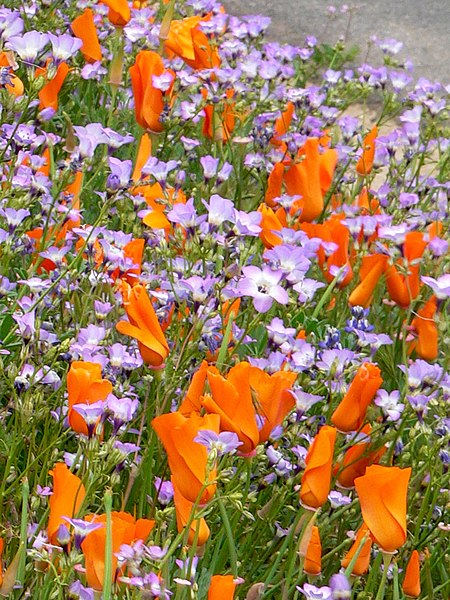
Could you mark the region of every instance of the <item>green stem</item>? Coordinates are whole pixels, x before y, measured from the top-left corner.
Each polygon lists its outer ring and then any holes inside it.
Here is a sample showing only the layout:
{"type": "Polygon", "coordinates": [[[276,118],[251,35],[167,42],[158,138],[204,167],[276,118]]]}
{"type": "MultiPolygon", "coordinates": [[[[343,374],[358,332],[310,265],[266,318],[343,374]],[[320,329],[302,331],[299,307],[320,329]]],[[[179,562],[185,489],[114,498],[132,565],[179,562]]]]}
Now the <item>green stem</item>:
{"type": "Polygon", "coordinates": [[[112,520],[111,516],[112,508],[112,494],[111,490],[107,490],[105,493],[104,503],[106,516],[106,536],[105,547],[104,570],[103,595],[103,600],[111,600],[112,596],[112,575],[113,577],[112,568],[113,555],[112,540],[112,520]]]}

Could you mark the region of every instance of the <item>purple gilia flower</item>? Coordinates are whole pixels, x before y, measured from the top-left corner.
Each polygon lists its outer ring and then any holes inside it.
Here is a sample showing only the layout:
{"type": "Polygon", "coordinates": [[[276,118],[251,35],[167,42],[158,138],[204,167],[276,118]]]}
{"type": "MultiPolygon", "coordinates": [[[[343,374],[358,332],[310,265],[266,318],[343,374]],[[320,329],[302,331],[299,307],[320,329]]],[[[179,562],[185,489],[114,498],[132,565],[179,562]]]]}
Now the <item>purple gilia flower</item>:
{"type": "Polygon", "coordinates": [[[77,550],[81,550],[81,544],[87,535],[93,531],[100,528],[105,527],[105,523],[93,522],[89,522],[81,519],[71,518],[65,516],[61,517],[70,524],[73,528],[75,547],[77,550]]]}
{"type": "Polygon", "coordinates": [[[122,161],[114,157],[109,157],[108,160],[109,166],[111,173],[108,177],[106,184],[106,189],[114,191],[118,189],[124,189],[129,185],[132,169],[132,161],[128,160],[122,161]]]}
{"type": "Polygon", "coordinates": [[[82,158],[92,158],[96,149],[99,144],[107,143],[108,139],[104,132],[103,126],[99,123],[90,123],[84,127],[82,126],[74,126],[73,128],[77,137],[79,138],[79,143],[78,150],[82,158]]]}
{"type": "Polygon", "coordinates": [[[164,481],[159,477],[155,477],[154,481],[154,485],[157,491],[158,496],[157,497],[159,503],[165,506],[171,502],[174,494],[173,484],[169,481],[164,481]]]}
{"type": "Polygon", "coordinates": [[[380,389],[377,393],[374,403],[381,408],[385,417],[388,422],[395,422],[399,420],[404,409],[405,405],[399,402],[400,398],[400,393],[397,389],[389,393],[386,390],[380,389]]]}
{"type": "Polygon", "coordinates": [[[35,31],[29,31],[20,36],[19,35],[10,37],[6,45],[7,48],[11,49],[17,53],[24,62],[33,63],[36,59],[41,50],[45,47],[49,40],[48,35],[46,34],[35,31]]]}
{"type": "Polygon", "coordinates": [[[279,317],[275,317],[266,328],[267,330],[269,339],[276,345],[280,345],[289,340],[295,337],[296,333],[296,329],[294,328],[285,327],[283,322],[279,317]]]}
{"type": "Polygon", "coordinates": [[[107,409],[112,413],[113,419],[113,428],[114,434],[117,434],[120,428],[123,424],[128,423],[132,420],[139,406],[139,400],[125,397],[118,398],[113,394],[109,394],[106,400],[107,409]]]}
{"type": "Polygon", "coordinates": [[[168,174],[179,166],[179,161],[174,160],[170,160],[166,162],[158,160],[158,159],[152,155],[142,169],[142,175],[152,175],[155,180],[164,188],[167,180],[168,174]]]}
{"type": "Polygon", "coordinates": [[[233,455],[237,448],[243,444],[239,439],[236,433],[224,431],[218,434],[210,430],[200,430],[194,440],[194,441],[206,447],[209,454],[210,453],[216,450],[218,457],[228,453],[233,455]]]}
{"type": "Polygon", "coordinates": [[[305,583],[302,587],[296,585],[296,589],[304,595],[307,600],[332,600],[332,592],[331,588],[327,586],[317,587],[309,583],[305,583]]]}
{"type": "Polygon", "coordinates": [[[332,600],[350,600],[351,596],[352,596],[351,585],[344,573],[340,572],[340,573],[335,574],[331,577],[329,582],[332,593],[332,600]]]}
{"type": "Polygon", "coordinates": [[[209,180],[216,176],[218,168],[219,163],[219,159],[208,155],[200,157],[200,163],[202,167],[205,180],[209,180]]]}
{"type": "Polygon", "coordinates": [[[347,496],[336,490],[331,490],[328,496],[330,503],[333,508],[339,508],[339,507],[351,504],[352,500],[349,496],[347,496]]]}
{"type": "Polygon", "coordinates": [[[84,587],[78,580],[74,582],[69,586],[69,593],[71,598],[75,598],[79,600],[94,600],[95,596],[95,591],[91,588],[84,587]]]}
{"type": "Polygon", "coordinates": [[[96,426],[99,420],[104,413],[105,405],[104,401],[99,401],[91,404],[87,404],[81,403],[73,405],[73,409],[85,420],[88,431],[88,437],[90,438],[94,435],[96,426]]]}
{"type": "Polygon", "coordinates": [[[444,300],[450,297],[450,273],[447,273],[436,279],[431,277],[425,276],[421,277],[422,281],[433,290],[434,295],[439,299],[444,300]]]}
{"type": "Polygon", "coordinates": [[[235,213],[234,205],[232,201],[222,197],[217,194],[213,194],[210,198],[209,204],[203,201],[204,206],[208,209],[208,215],[207,219],[210,224],[214,226],[219,227],[222,223],[226,221],[234,223],[235,213]]]}
{"type": "Polygon", "coordinates": [[[282,286],[278,285],[283,275],[281,271],[274,271],[265,265],[262,270],[255,266],[247,266],[242,269],[244,277],[237,283],[237,291],[240,296],[249,296],[253,298],[253,303],[254,307],[258,312],[263,313],[267,312],[272,306],[274,300],[281,304],[287,304],[290,300],[287,292],[282,286]]]}
{"type": "Polygon", "coordinates": [[[48,37],[52,45],[52,53],[53,57],[57,63],[67,60],[76,54],[83,44],[83,41],[66,33],[58,36],[48,32],[48,37]]]}

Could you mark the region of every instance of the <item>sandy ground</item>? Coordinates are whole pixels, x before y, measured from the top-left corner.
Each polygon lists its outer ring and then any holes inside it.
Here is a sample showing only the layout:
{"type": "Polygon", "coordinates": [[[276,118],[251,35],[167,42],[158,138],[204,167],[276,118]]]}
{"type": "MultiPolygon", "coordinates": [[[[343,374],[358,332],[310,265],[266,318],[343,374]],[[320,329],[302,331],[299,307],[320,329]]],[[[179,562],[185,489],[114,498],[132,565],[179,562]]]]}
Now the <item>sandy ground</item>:
{"type": "MultiPolygon", "coordinates": [[[[362,62],[366,58],[368,41],[374,36],[380,39],[393,38],[405,44],[398,56],[402,61],[409,59],[414,63],[414,77],[425,77],[433,81],[437,80],[445,84],[450,84],[450,0],[375,0],[353,4],[349,1],[350,12],[342,13],[343,2],[323,0],[221,0],[229,13],[238,15],[263,14],[271,17],[272,23],[269,32],[269,38],[294,44],[302,44],[306,35],[315,35],[321,42],[334,43],[341,36],[346,36],[349,44],[357,44],[361,50],[357,61],[362,62]],[[333,4],[336,8],[335,15],[331,20],[327,8],[333,4]]],[[[381,64],[380,53],[372,49],[368,56],[368,61],[375,66],[381,64]]]]}

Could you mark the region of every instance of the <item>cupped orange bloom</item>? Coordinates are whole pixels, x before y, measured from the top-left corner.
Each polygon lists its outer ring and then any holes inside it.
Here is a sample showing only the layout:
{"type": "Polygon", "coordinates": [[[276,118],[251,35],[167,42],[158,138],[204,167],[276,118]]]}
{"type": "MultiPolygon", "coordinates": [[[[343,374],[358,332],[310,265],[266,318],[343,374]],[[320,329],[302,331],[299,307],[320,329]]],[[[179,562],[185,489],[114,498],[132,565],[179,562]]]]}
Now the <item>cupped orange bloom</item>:
{"type": "Polygon", "coordinates": [[[71,472],[68,468],[65,463],[57,463],[49,473],[53,478],[53,492],[49,500],[49,508],[50,510],[47,528],[48,538],[51,544],[58,545],[57,534],[60,525],[69,525],[63,517],[71,518],[76,517],[86,495],[86,491],[81,479],[71,472]]]}
{"type": "Polygon", "coordinates": [[[212,395],[206,394],[197,400],[208,413],[220,415],[220,427],[222,431],[231,431],[236,433],[242,443],[238,450],[244,454],[249,454],[254,451],[257,445],[268,440],[271,433],[275,427],[281,424],[283,420],[295,405],[294,396],[288,392],[296,378],[296,373],[278,372],[270,375],[244,360],[230,369],[225,379],[213,365],[207,369],[207,379],[212,395]]]}
{"type": "Polygon", "coordinates": [[[211,69],[220,66],[220,58],[216,47],[209,41],[207,36],[200,28],[200,23],[205,20],[205,17],[193,16],[180,20],[172,20],[167,38],[165,41],[165,47],[166,51],[182,58],[184,62],[194,69],[211,69]]]}
{"type": "Polygon", "coordinates": [[[209,366],[207,361],[202,361],[201,365],[194,373],[184,398],[179,408],[179,410],[183,415],[187,417],[194,412],[200,413],[202,406],[201,399],[205,392],[205,385],[209,366]]]}
{"type": "Polygon", "coordinates": [[[401,469],[397,467],[389,467],[377,465],[373,465],[367,468],[364,476],[355,479],[355,485],[359,499],[363,518],[368,527],[373,538],[384,552],[395,552],[406,540],[407,531],[406,526],[407,498],[408,484],[411,473],[411,468],[401,469]]]}
{"type": "Polygon", "coordinates": [[[190,520],[187,544],[192,545],[195,541],[197,546],[204,546],[210,535],[210,530],[204,518],[196,519],[191,519],[195,504],[186,499],[181,493],[178,488],[173,477],[172,476],[172,481],[174,493],[174,502],[176,514],[177,529],[179,533],[183,532],[190,520]]]}
{"type": "MultiPolygon", "coordinates": [[[[204,115],[202,133],[207,138],[218,141],[228,141],[235,126],[235,117],[234,108],[235,104],[233,100],[235,94],[233,89],[229,87],[226,91],[224,100],[220,112],[217,107],[221,105],[206,105],[203,109],[204,115]]],[[[202,94],[206,97],[206,93],[202,94]]]]}
{"type": "Polygon", "coordinates": [[[288,194],[292,196],[301,195],[302,212],[300,217],[300,221],[310,222],[320,216],[324,207],[324,200],[322,188],[330,185],[332,176],[337,160],[337,152],[333,149],[328,149],[322,156],[319,150],[319,138],[309,138],[306,142],[299,154],[304,159],[299,162],[293,164],[284,174],[284,180],[288,194]]]}
{"type": "Polygon", "coordinates": [[[236,585],[233,575],[214,575],[211,579],[208,594],[207,600],[233,600],[235,591],[236,585]]]}
{"type": "Polygon", "coordinates": [[[419,598],[421,594],[420,569],[420,564],[419,555],[417,550],[413,550],[407,565],[402,585],[402,591],[407,597],[414,598],[419,598]]]}
{"type": "Polygon", "coordinates": [[[311,535],[307,549],[303,567],[304,572],[309,575],[318,575],[321,573],[322,561],[322,548],[319,529],[315,524],[312,528],[311,535]]]}
{"type": "Polygon", "coordinates": [[[292,121],[293,116],[295,112],[295,105],[289,101],[286,106],[285,110],[281,112],[281,114],[276,120],[274,126],[274,132],[273,136],[270,141],[271,145],[278,147],[282,147],[285,151],[286,145],[280,138],[287,133],[288,130],[292,121]]]}
{"type": "MultiPolygon", "coordinates": [[[[69,67],[65,62],[61,62],[57,68],[56,73],[52,79],[45,84],[38,94],[40,102],[39,107],[40,109],[51,108],[56,111],[58,108],[58,95],[61,89],[69,71],[69,67]]],[[[47,68],[38,68],[36,71],[36,76],[41,75],[47,76],[47,68]]]]}
{"type": "Polygon", "coordinates": [[[326,502],[330,489],[333,455],[337,430],[333,427],[325,425],[319,431],[315,437],[309,449],[305,459],[306,465],[301,481],[300,500],[305,507],[312,509],[318,509],[326,502]]]}
{"type": "Polygon", "coordinates": [[[372,401],[383,382],[380,370],[377,366],[371,363],[363,363],[359,368],[347,392],[334,412],[330,420],[338,430],[345,433],[358,430],[361,426],[365,418],[368,406],[372,401]]]}
{"type": "Polygon", "coordinates": [[[200,416],[194,413],[187,417],[178,412],[163,414],[153,419],[152,425],[164,447],[166,451],[170,470],[175,484],[184,498],[192,502],[198,501],[203,504],[209,501],[214,495],[216,488],[214,481],[217,471],[213,469],[207,474],[207,448],[193,440],[200,430],[209,430],[219,434],[219,415],[208,415],[200,416]]]}
{"type": "Polygon", "coordinates": [[[438,329],[435,321],[435,317],[437,309],[437,298],[433,295],[420,310],[419,309],[411,324],[417,335],[417,339],[410,344],[409,351],[415,351],[418,356],[423,359],[431,362],[437,358],[439,353],[438,340],[438,329]]]}
{"type": "Polygon", "coordinates": [[[124,281],[131,285],[131,286],[138,281],[139,276],[141,273],[143,252],[145,245],[145,240],[142,238],[136,238],[124,245],[123,250],[124,259],[130,259],[134,265],[121,274],[119,267],[116,268],[110,275],[114,282],[119,276],[124,281]]]}
{"type": "Polygon", "coordinates": [[[250,364],[244,361],[232,368],[225,379],[215,367],[209,367],[207,373],[207,380],[212,393],[203,397],[202,404],[208,413],[220,415],[220,430],[225,431],[235,432],[242,444],[239,449],[243,454],[249,454],[255,449],[259,442],[259,434],[250,383],[250,364]]]}
{"type": "Polygon", "coordinates": [[[127,282],[122,282],[121,288],[123,299],[125,309],[128,317],[128,321],[121,321],[115,325],[119,332],[134,338],[137,340],[140,353],[145,363],[157,368],[162,366],[169,353],[169,347],[151,302],[144,285],[138,283],[132,287],[127,282]]]}
{"type": "MultiPolygon", "coordinates": [[[[104,585],[105,567],[106,525],[106,514],[100,515],[92,515],[85,517],[88,521],[105,524],[105,526],[90,532],[83,541],[81,545],[85,560],[86,574],[88,585],[97,591],[101,591],[104,585]]],[[[114,582],[119,574],[117,567],[118,561],[116,554],[119,552],[121,545],[126,544],[130,545],[133,541],[140,540],[145,541],[154,527],[155,521],[147,519],[140,519],[136,520],[132,515],[124,512],[111,512],[111,519],[112,545],[112,581],[114,582]]]]}
{"type": "Polygon", "coordinates": [[[375,141],[378,134],[378,129],[376,124],[371,130],[365,137],[363,141],[363,150],[361,155],[356,165],[356,170],[358,174],[363,176],[370,174],[372,169],[375,155],[375,141]]]}
{"type": "Polygon", "coordinates": [[[275,211],[264,203],[259,206],[258,211],[263,215],[260,224],[262,229],[260,233],[260,238],[265,247],[270,249],[271,248],[282,243],[281,237],[275,233],[287,226],[287,222],[286,213],[283,208],[279,208],[275,211]]]}
{"type": "Polygon", "coordinates": [[[81,48],[81,52],[87,62],[93,63],[102,60],[102,51],[95,26],[93,13],[90,8],[86,8],[83,13],[74,19],[71,24],[71,28],[74,35],[84,43],[81,48]]]}
{"type": "Polygon", "coordinates": [[[109,7],[108,18],[111,23],[117,27],[124,27],[130,20],[131,16],[131,12],[129,4],[127,0],[98,0],[102,3],[109,7]]]}
{"type": "Polygon", "coordinates": [[[350,306],[359,306],[368,307],[371,303],[374,291],[382,275],[386,271],[388,257],[383,254],[371,254],[363,257],[359,274],[360,282],[358,286],[351,292],[349,299],[350,306]]]}
{"type": "Polygon", "coordinates": [[[297,373],[286,371],[280,371],[270,374],[255,366],[250,366],[249,379],[250,387],[254,401],[259,423],[259,443],[266,443],[275,427],[279,426],[295,406],[295,397],[289,392],[297,377],[297,373]]]}
{"type": "Polygon", "coordinates": [[[76,432],[88,435],[88,428],[84,418],[73,407],[78,404],[92,404],[98,401],[103,400],[112,392],[112,386],[111,382],[102,378],[101,369],[101,364],[82,361],[74,361],[71,365],[67,375],[67,385],[69,409],[68,414],[69,423],[72,429],[76,432]]]}
{"type": "Polygon", "coordinates": [[[420,269],[420,265],[419,261],[427,245],[427,243],[422,232],[413,231],[406,234],[403,246],[403,259],[398,260],[397,264],[388,266],[386,273],[386,284],[388,292],[392,300],[398,304],[401,308],[408,308],[411,302],[418,296],[421,284],[419,275],[420,269]],[[407,275],[400,274],[397,268],[400,264],[404,266],[409,270],[407,275]]]}
{"type": "Polygon", "coordinates": [[[272,170],[269,175],[267,181],[267,187],[265,195],[265,201],[268,206],[272,208],[276,207],[276,203],[275,199],[280,197],[282,194],[282,190],[284,175],[286,164],[285,162],[279,162],[274,165],[272,170]]]}
{"type": "Polygon", "coordinates": [[[351,280],[353,276],[353,272],[350,259],[350,252],[349,248],[350,240],[350,233],[348,229],[342,222],[342,217],[338,215],[334,215],[323,223],[319,224],[313,223],[302,223],[300,228],[311,238],[319,238],[326,242],[331,242],[336,245],[336,249],[332,253],[327,256],[321,244],[318,253],[318,259],[319,265],[322,270],[327,281],[330,282],[334,279],[338,270],[343,270],[339,276],[338,285],[341,288],[345,287],[351,280]]]}
{"type": "Polygon", "coordinates": [[[163,125],[160,121],[160,116],[164,108],[163,92],[153,86],[153,77],[162,75],[165,71],[162,59],[158,53],[147,50],[141,50],[137,55],[134,64],[129,68],[131,79],[132,88],[135,104],[135,117],[138,124],[143,128],[159,134],[163,129],[163,125]]]}
{"type": "Polygon", "coordinates": [[[347,568],[350,563],[357,552],[360,549],[358,556],[352,570],[352,575],[357,576],[363,575],[368,571],[370,563],[372,543],[369,530],[366,524],[363,521],[363,523],[357,532],[354,542],[349,550],[341,562],[342,568],[347,568]],[[361,548],[360,547],[365,537],[366,539],[361,548]]]}
{"type": "MultiPolygon", "coordinates": [[[[337,480],[340,486],[348,489],[354,487],[354,480],[364,474],[367,467],[379,461],[386,451],[386,447],[374,448],[369,440],[363,440],[350,447],[345,453],[341,462],[336,465],[335,470],[337,473],[337,480]]],[[[368,423],[361,431],[366,436],[370,435],[371,427],[368,423]]]]}
{"type": "MultiPolygon", "coordinates": [[[[9,77],[10,83],[5,84],[5,87],[9,93],[15,96],[16,98],[22,96],[24,92],[24,87],[23,83],[20,78],[16,76],[13,72],[10,72],[9,77]]],[[[14,67],[14,62],[8,52],[0,52],[0,67],[14,67]]]]}

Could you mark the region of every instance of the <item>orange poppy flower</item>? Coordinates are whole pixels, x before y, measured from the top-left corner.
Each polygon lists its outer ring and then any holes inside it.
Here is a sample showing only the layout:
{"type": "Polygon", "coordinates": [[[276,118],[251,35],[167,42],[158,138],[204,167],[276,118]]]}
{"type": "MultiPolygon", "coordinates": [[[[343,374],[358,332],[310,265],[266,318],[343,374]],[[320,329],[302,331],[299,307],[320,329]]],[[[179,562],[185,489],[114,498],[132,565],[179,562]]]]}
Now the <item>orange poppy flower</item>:
{"type": "Polygon", "coordinates": [[[109,7],[108,18],[111,23],[117,27],[124,27],[129,22],[131,17],[131,13],[129,5],[127,0],[98,0],[102,3],[109,7]]]}
{"type": "Polygon", "coordinates": [[[419,555],[417,550],[413,550],[407,565],[402,585],[402,591],[407,597],[414,598],[419,598],[421,594],[420,569],[420,564],[419,555]]]}
{"type": "Polygon", "coordinates": [[[398,304],[401,308],[407,308],[414,299],[418,296],[421,284],[419,275],[420,267],[419,260],[422,256],[427,245],[423,233],[414,231],[406,234],[403,246],[403,259],[396,261],[398,265],[405,265],[408,270],[408,275],[401,275],[397,269],[397,265],[390,265],[386,271],[386,284],[388,292],[392,300],[398,304]]]}
{"type": "Polygon", "coordinates": [[[81,52],[87,62],[93,63],[102,60],[102,51],[95,26],[93,13],[90,8],[86,8],[83,13],[74,19],[71,24],[71,28],[74,35],[84,43],[81,48],[81,52]]]}
{"type": "Polygon", "coordinates": [[[299,220],[309,222],[320,216],[324,206],[320,175],[320,161],[319,142],[318,138],[309,138],[306,142],[302,150],[303,160],[292,165],[284,174],[284,180],[288,194],[292,196],[301,195],[302,212],[299,220]]]}
{"type": "Polygon", "coordinates": [[[71,365],[67,375],[67,384],[69,411],[68,412],[69,423],[72,429],[76,432],[88,435],[88,428],[84,419],[73,407],[78,404],[91,404],[104,399],[112,392],[112,384],[108,380],[102,379],[101,372],[101,364],[82,361],[74,361],[71,365]]]}
{"type": "Polygon", "coordinates": [[[158,368],[162,366],[169,353],[169,348],[153,307],[144,285],[138,283],[132,287],[127,282],[122,282],[121,287],[124,305],[128,317],[128,321],[120,321],[116,326],[117,330],[122,334],[131,336],[137,340],[140,353],[145,363],[154,367],[158,368]]]}
{"type": "Polygon", "coordinates": [[[347,392],[334,412],[331,418],[331,422],[342,432],[357,431],[361,426],[365,418],[368,406],[372,401],[381,385],[383,380],[380,374],[380,369],[375,365],[371,363],[363,363],[359,368],[347,392]]]}
{"type": "Polygon", "coordinates": [[[232,431],[236,433],[242,443],[239,449],[243,454],[249,454],[254,451],[257,445],[266,441],[275,427],[279,425],[294,406],[296,401],[288,391],[296,378],[296,373],[280,372],[269,375],[257,367],[252,366],[245,360],[230,369],[225,379],[215,367],[208,367],[207,372],[207,379],[212,395],[205,394],[199,400],[206,411],[220,416],[220,426],[222,431],[232,431]]]}
{"type": "Polygon", "coordinates": [[[322,548],[319,529],[315,524],[312,528],[311,534],[306,553],[303,569],[304,572],[309,575],[318,575],[321,573],[322,559],[322,548]]]}
{"type": "MultiPolygon", "coordinates": [[[[138,182],[142,177],[142,169],[150,157],[152,150],[152,145],[151,138],[148,133],[143,133],[140,140],[139,145],[137,156],[133,171],[132,178],[133,182],[138,182]]],[[[140,187],[136,187],[132,189],[132,193],[135,195],[143,193],[140,187]]],[[[143,189],[148,186],[142,186],[142,190],[143,189]]]]}
{"type": "Polygon", "coordinates": [[[286,146],[284,142],[279,138],[286,134],[292,121],[293,116],[295,112],[295,105],[289,101],[286,106],[286,108],[276,120],[274,127],[274,134],[270,141],[273,146],[280,147],[285,150],[286,146]]]}
{"type": "MultiPolygon", "coordinates": [[[[69,71],[69,67],[65,62],[61,62],[58,66],[54,77],[43,86],[38,95],[40,102],[39,107],[41,110],[47,108],[52,108],[56,111],[58,108],[58,95],[69,71]]],[[[47,76],[47,68],[38,68],[36,71],[36,76],[47,76]]]]}
{"type": "Polygon", "coordinates": [[[68,526],[67,522],[63,517],[71,518],[76,517],[86,495],[86,491],[81,479],[71,472],[68,468],[65,463],[57,463],[49,474],[53,476],[53,493],[50,497],[49,502],[49,507],[50,511],[47,529],[48,537],[51,544],[58,545],[57,534],[59,526],[63,524],[68,526]]]}
{"type": "Polygon", "coordinates": [[[428,361],[432,361],[436,359],[439,353],[438,342],[438,331],[436,323],[434,319],[437,309],[437,298],[433,295],[418,312],[410,324],[414,329],[417,335],[417,339],[410,344],[409,351],[415,351],[418,356],[423,359],[428,361]]]}
{"type": "MultiPolygon", "coordinates": [[[[181,493],[176,485],[173,476],[172,481],[174,493],[174,502],[176,513],[177,529],[180,534],[185,529],[191,517],[194,507],[194,503],[186,499],[181,493]]],[[[210,530],[204,518],[194,519],[190,522],[187,542],[191,546],[196,539],[196,546],[204,546],[210,535],[210,530]]]]}
{"type": "Polygon", "coordinates": [[[141,272],[142,258],[145,245],[145,240],[142,238],[138,238],[130,241],[123,248],[123,252],[124,258],[131,260],[135,266],[128,269],[128,270],[121,274],[118,266],[110,275],[113,281],[114,281],[120,276],[122,280],[130,284],[131,286],[138,281],[138,278],[141,272]]]}
{"type": "Polygon", "coordinates": [[[164,45],[169,54],[172,53],[184,60],[184,62],[194,69],[211,69],[220,66],[220,58],[217,49],[208,39],[205,33],[200,29],[199,25],[205,17],[194,16],[179,20],[172,20],[167,38],[164,45]]]}
{"type": "Polygon", "coordinates": [[[231,369],[225,379],[215,367],[208,367],[207,378],[212,395],[205,395],[202,400],[202,404],[208,413],[220,415],[220,430],[225,431],[235,432],[242,444],[239,449],[244,454],[248,454],[254,451],[259,442],[259,433],[250,385],[250,364],[244,361],[231,369]]]}
{"type": "Polygon", "coordinates": [[[208,415],[200,416],[194,413],[187,417],[178,412],[163,414],[153,419],[152,425],[164,447],[168,456],[168,462],[173,479],[183,497],[192,502],[196,502],[200,493],[200,503],[204,504],[210,500],[215,492],[216,486],[213,482],[216,476],[215,468],[207,474],[207,451],[205,447],[194,440],[200,430],[209,430],[219,433],[219,417],[215,415],[208,415]]]}
{"type": "MultiPolygon", "coordinates": [[[[20,78],[16,76],[13,72],[10,72],[9,77],[10,83],[7,83],[5,86],[9,93],[15,96],[16,98],[22,96],[24,92],[24,87],[23,83],[20,78]]],[[[15,62],[9,52],[0,52],[0,67],[13,67],[15,62]]]]}
{"type": "Polygon", "coordinates": [[[372,300],[373,293],[382,275],[386,271],[388,257],[383,254],[371,254],[363,257],[359,274],[360,284],[351,292],[349,299],[350,306],[359,306],[368,307],[372,300]]]}
{"type": "Polygon", "coordinates": [[[319,509],[327,500],[330,488],[334,447],[336,436],[336,429],[330,426],[324,425],[315,437],[309,449],[305,460],[306,466],[301,480],[300,499],[304,506],[311,509],[319,509]]]}
{"type": "Polygon", "coordinates": [[[233,575],[214,575],[211,579],[208,594],[207,600],[233,600],[236,584],[234,580],[233,575]]]}
{"type": "Polygon", "coordinates": [[[280,371],[270,374],[255,366],[251,366],[249,373],[249,382],[256,411],[260,425],[259,432],[259,443],[266,443],[275,427],[279,426],[295,406],[295,400],[293,395],[289,392],[297,377],[297,373],[286,371],[280,371]]]}
{"type": "Polygon", "coordinates": [[[267,187],[265,195],[265,202],[269,207],[274,208],[276,205],[275,199],[282,195],[282,189],[284,177],[286,162],[279,162],[274,165],[272,170],[269,175],[267,181],[267,187]]]}
{"type": "Polygon", "coordinates": [[[373,465],[367,468],[364,476],[355,479],[355,485],[359,498],[363,518],[368,527],[373,538],[384,552],[395,552],[406,540],[406,520],[408,483],[411,475],[411,468],[401,469],[397,467],[388,467],[377,465],[373,465]]]}
{"type": "MultiPolygon", "coordinates": [[[[117,568],[118,559],[116,555],[119,552],[121,545],[126,544],[130,545],[133,541],[140,540],[145,541],[154,527],[155,521],[147,519],[139,519],[136,521],[134,517],[124,512],[111,512],[112,545],[112,581],[115,581],[118,575],[117,568]]],[[[85,560],[86,574],[86,578],[89,586],[98,591],[103,590],[105,570],[106,525],[89,533],[84,540],[81,545],[85,560]]],[[[106,514],[86,516],[86,520],[97,523],[102,523],[106,524],[106,514]]]]}
{"type": "Polygon", "coordinates": [[[165,71],[162,59],[156,52],[145,50],[141,50],[137,55],[134,63],[130,68],[131,81],[135,104],[135,117],[138,124],[143,128],[159,134],[163,129],[163,126],[159,119],[164,107],[163,92],[153,86],[153,76],[161,76],[165,71]]]}
{"type": "Polygon", "coordinates": [[[369,534],[369,530],[366,524],[363,521],[363,523],[357,532],[354,542],[342,561],[341,560],[341,565],[343,568],[347,568],[358,550],[364,537],[366,537],[366,540],[360,550],[352,571],[352,575],[356,576],[360,576],[366,573],[369,569],[372,544],[372,540],[369,534]]]}
{"type": "MultiPolygon", "coordinates": [[[[371,446],[371,441],[363,441],[355,444],[346,451],[342,460],[335,468],[337,475],[337,480],[340,485],[345,488],[353,488],[355,478],[364,475],[366,468],[372,464],[377,463],[386,451],[386,447],[383,446],[374,450],[371,446]]],[[[366,435],[370,435],[371,430],[371,426],[367,423],[360,432],[366,435]]]]}
{"type": "Polygon", "coordinates": [[[202,361],[201,365],[193,375],[185,396],[178,410],[185,416],[189,416],[193,412],[200,413],[202,406],[201,400],[203,396],[205,388],[206,379],[208,371],[208,364],[206,361],[202,361]]]}
{"type": "Polygon", "coordinates": [[[259,206],[258,210],[262,215],[262,219],[260,223],[262,230],[260,234],[260,238],[265,247],[270,249],[271,248],[282,243],[281,237],[274,232],[281,231],[281,229],[287,226],[286,214],[283,208],[279,208],[275,211],[264,203],[259,206]]]}
{"type": "Polygon", "coordinates": [[[359,175],[369,175],[372,169],[375,155],[375,141],[378,134],[378,129],[376,124],[371,130],[365,137],[363,141],[363,150],[361,155],[356,165],[356,170],[359,175]]]}
{"type": "MultiPolygon", "coordinates": [[[[204,115],[202,133],[205,137],[218,141],[225,141],[229,139],[234,129],[235,123],[235,117],[234,108],[235,104],[232,100],[235,92],[232,88],[228,88],[225,93],[226,97],[223,102],[223,108],[220,114],[217,109],[218,105],[206,105],[203,109],[204,115]]],[[[202,91],[204,98],[207,95],[205,90],[202,91]]]]}

